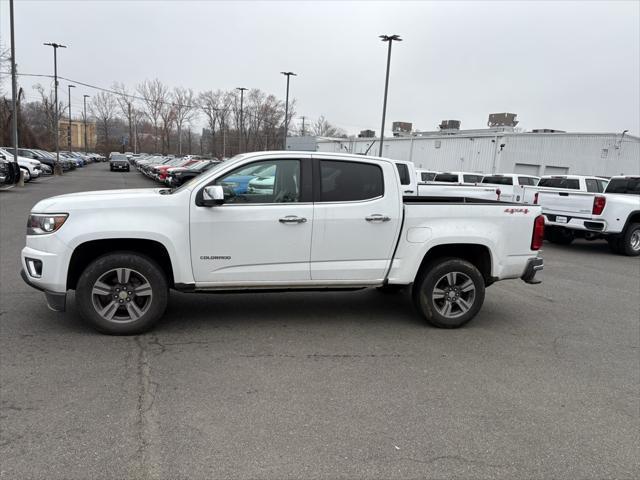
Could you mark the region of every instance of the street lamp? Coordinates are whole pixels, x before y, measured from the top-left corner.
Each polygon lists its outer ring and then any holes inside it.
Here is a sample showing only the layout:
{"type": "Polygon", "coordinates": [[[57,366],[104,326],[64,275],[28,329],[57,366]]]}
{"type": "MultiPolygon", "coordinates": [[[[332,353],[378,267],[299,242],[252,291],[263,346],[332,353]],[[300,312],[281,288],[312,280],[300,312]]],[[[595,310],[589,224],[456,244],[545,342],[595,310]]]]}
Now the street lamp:
{"type": "Polygon", "coordinates": [[[383,150],[384,130],[385,126],[386,114],[387,98],[390,66],[391,54],[392,45],[393,41],[402,41],[399,35],[380,35],[379,38],[384,42],[388,42],[388,51],[386,73],[384,96],[383,105],[382,121],[380,138],[379,155],[382,158],[383,150]]]}
{"type": "Polygon", "coordinates": [[[68,88],[69,113],[69,117],[68,130],[67,139],[68,151],[71,152],[72,150],[72,143],[71,136],[72,130],[71,109],[71,88],[76,88],[76,86],[69,83],[68,88]]]}
{"type": "Polygon", "coordinates": [[[286,97],[285,108],[285,120],[283,146],[283,150],[286,150],[286,139],[288,132],[288,114],[289,92],[289,88],[290,76],[297,76],[297,74],[290,72],[279,72],[287,77],[286,97]]]}
{"type": "Polygon", "coordinates": [[[242,145],[243,139],[243,125],[244,127],[243,118],[243,95],[244,91],[249,89],[243,87],[239,87],[235,89],[241,91],[240,113],[240,117],[239,140],[239,152],[237,153],[242,153],[243,149],[242,145]]]}
{"type": "Polygon", "coordinates": [[[84,138],[85,154],[89,153],[88,152],[87,131],[87,118],[86,105],[86,101],[90,96],[86,94],[83,95],[84,111],[84,117],[83,115],[84,123],[84,138]]]}
{"type": "Polygon", "coordinates": [[[54,71],[55,97],[55,135],[56,157],[56,162],[54,168],[54,173],[58,175],[62,174],[62,170],[60,166],[59,147],[59,137],[58,124],[59,120],[58,101],[58,90],[57,67],[57,48],[68,48],[64,45],[55,43],[44,43],[44,45],[53,47],[54,51],[54,71]]]}

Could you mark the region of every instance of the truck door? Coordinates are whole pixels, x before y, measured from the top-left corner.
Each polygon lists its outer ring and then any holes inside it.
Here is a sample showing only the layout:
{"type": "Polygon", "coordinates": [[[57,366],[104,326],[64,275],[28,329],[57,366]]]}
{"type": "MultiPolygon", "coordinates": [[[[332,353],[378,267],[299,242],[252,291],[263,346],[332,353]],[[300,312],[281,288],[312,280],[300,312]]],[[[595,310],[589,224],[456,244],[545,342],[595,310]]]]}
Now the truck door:
{"type": "Polygon", "coordinates": [[[328,281],[375,282],[383,279],[389,266],[399,231],[401,221],[402,205],[395,166],[387,162],[368,162],[364,160],[352,161],[336,158],[314,158],[314,225],[311,250],[311,278],[315,281],[328,281]]]}
{"type": "Polygon", "coordinates": [[[201,286],[250,286],[287,284],[310,280],[309,264],[313,213],[310,178],[311,171],[310,158],[304,159],[302,154],[292,158],[285,154],[281,158],[255,161],[221,174],[209,184],[223,186],[225,193],[225,204],[211,207],[198,206],[196,192],[192,200],[190,224],[191,258],[195,281],[201,286]]]}

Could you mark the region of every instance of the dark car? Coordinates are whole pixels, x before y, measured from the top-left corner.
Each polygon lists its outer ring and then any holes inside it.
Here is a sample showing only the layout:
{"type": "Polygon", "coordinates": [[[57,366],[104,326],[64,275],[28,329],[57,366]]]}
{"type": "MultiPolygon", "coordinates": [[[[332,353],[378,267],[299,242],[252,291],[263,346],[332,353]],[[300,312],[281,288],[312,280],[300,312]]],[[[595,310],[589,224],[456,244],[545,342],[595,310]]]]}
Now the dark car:
{"type": "Polygon", "coordinates": [[[118,153],[112,152],[109,159],[110,165],[110,171],[123,170],[128,172],[130,170],[130,166],[129,161],[126,155],[118,153]]]}
{"type": "Polygon", "coordinates": [[[1,152],[0,154],[0,186],[5,185],[11,185],[15,184],[19,181],[20,175],[20,169],[18,164],[11,159],[7,159],[1,152]]]}
{"type": "Polygon", "coordinates": [[[174,187],[178,187],[190,179],[194,178],[221,162],[213,161],[204,161],[192,167],[181,168],[168,172],[165,182],[168,186],[174,187]]]}

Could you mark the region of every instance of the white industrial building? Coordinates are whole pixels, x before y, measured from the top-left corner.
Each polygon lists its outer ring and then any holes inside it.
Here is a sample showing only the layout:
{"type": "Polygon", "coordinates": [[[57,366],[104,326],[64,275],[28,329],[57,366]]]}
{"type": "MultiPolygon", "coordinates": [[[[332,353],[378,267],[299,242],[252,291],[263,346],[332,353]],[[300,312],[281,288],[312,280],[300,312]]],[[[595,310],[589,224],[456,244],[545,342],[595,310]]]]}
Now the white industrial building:
{"type": "MultiPolygon", "coordinates": [[[[640,174],[640,138],[624,133],[573,133],[546,131],[521,132],[512,127],[502,126],[475,130],[443,130],[431,132],[416,132],[409,135],[384,138],[383,157],[412,161],[417,168],[441,171],[465,171],[483,173],[523,173],[536,175],[555,174],[578,174],[607,176],[640,174]]],[[[378,155],[380,138],[329,138],[304,136],[306,137],[287,137],[287,149],[294,150],[332,152],[378,155]]]]}

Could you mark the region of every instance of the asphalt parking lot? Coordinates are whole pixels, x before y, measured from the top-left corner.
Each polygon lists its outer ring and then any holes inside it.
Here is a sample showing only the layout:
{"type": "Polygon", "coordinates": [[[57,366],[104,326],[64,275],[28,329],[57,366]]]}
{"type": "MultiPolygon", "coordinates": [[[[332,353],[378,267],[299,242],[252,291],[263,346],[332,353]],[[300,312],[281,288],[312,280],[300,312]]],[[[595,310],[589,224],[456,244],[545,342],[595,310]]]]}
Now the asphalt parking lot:
{"type": "Polygon", "coordinates": [[[446,331],[425,327],[404,295],[383,295],[376,292],[225,295],[172,294],[168,313],[152,333],[136,337],[104,337],[82,323],[70,298],[67,314],[48,311],[42,294],[25,285],[18,275],[27,214],[37,200],[57,194],[87,190],[155,186],[139,173],[109,173],[107,164],[94,164],[60,177],[40,178],[27,186],[0,192],[0,398],[0,475],[4,478],[234,478],[303,479],[322,478],[568,478],[573,479],[636,478],[640,477],[640,259],[611,255],[605,242],[578,242],[566,248],[545,244],[543,284],[533,287],[518,281],[499,283],[488,289],[485,306],[477,318],[462,330],[446,331]]]}

